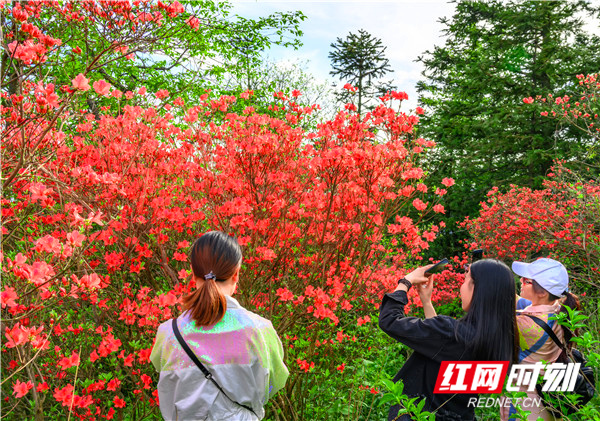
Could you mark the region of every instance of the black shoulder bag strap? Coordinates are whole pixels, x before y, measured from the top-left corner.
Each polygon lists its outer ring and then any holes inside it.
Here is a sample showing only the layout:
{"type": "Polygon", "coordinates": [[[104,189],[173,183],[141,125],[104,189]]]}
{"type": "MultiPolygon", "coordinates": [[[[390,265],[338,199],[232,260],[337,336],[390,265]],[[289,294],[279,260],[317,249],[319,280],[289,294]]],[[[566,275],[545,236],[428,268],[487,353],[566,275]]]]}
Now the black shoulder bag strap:
{"type": "Polygon", "coordinates": [[[565,345],[561,342],[553,331],[548,324],[539,318],[528,314],[523,314],[526,316],[533,320],[533,321],[543,329],[556,344],[562,351],[567,352],[565,345]]]}
{"type": "Polygon", "coordinates": [[[200,361],[189,347],[183,338],[178,328],[177,324],[177,320],[175,317],[172,321],[172,326],[174,334],[178,341],[181,345],[183,349],[194,363],[195,363],[207,379],[213,383],[221,393],[227,397],[230,401],[240,406],[253,413],[258,418],[258,416],[251,407],[241,404],[234,400],[230,398],[224,390],[220,386],[216,381],[212,375],[205,367],[200,361]]]}

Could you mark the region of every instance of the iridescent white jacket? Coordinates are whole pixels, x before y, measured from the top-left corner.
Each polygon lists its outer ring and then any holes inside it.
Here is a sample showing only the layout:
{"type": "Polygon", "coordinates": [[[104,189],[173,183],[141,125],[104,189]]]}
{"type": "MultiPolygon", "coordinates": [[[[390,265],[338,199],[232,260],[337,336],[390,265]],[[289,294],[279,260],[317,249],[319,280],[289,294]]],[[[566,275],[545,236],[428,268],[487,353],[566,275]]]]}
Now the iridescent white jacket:
{"type": "MultiPolygon", "coordinates": [[[[179,329],[185,341],[230,398],[253,409],[261,420],[264,416],[264,406],[269,398],[284,386],[289,373],[283,361],[283,346],[271,322],[243,308],[234,298],[227,296],[227,308],[224,318],[213,326],[198,327],[186,312],[177,319],[179,329]]],[[[165,420],[191,421],[210,420],[254,421],[258,418],[249,411],[233,403],[218,390],[214,384],[206,379],[200,370],[187,355],[175,337],[170,320],[159,325],[150,359],[160,375],[158,389],[161,413],[165,420]]]]}

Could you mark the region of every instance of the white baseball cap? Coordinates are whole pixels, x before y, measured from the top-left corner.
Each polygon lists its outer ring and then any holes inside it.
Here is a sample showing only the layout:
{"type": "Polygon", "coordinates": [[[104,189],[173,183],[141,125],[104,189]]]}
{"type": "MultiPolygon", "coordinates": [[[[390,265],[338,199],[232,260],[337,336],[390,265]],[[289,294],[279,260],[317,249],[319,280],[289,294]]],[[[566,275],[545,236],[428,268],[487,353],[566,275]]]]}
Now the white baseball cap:
{"type": "Polygon", "coordinates": [[[568,286],[569,280],[567,271],[564,265],[557,261],[549,258],[541,258],[531,263],[528,263],[516,261],[512,263],[512,269],[514,273],[522,277],[535,280],[540,286],[553,295],[560,297],[568,290],[568,286]]]}

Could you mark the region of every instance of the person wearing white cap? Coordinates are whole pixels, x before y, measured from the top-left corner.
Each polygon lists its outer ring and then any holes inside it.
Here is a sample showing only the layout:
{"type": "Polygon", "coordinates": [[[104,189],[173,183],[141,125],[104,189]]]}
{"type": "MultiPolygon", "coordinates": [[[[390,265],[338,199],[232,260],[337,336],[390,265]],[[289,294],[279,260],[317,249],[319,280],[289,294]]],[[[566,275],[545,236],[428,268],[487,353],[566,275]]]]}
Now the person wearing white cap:
{"type": "Polygon", "coordinates": [[[541,258],[531,263],[526,263],[517,261],[513,262],[512,267],[513,272],[523,278],[534,280],[544,291],[537,291],[538,293],[545,292],[549,293],[549,300],[554,301],[565,294],[568,290],[569,279],[567,271],[564,265],[554,259],[546,258],[541,258]]]}
{"type": "MultiPolygon", "coordinates": [[[[562,351],[546,332],[527,315],[537,317],[546,323],[561,341],[569,346],[571,337],[570,331],[563,329],[551,316],[566,311],[564,304],[574,309],[580,309],[579,301],[576,296],[568,292],[569,279],[567,270],[564,265],[554,259],[542,258],[530,263],[515,261],[512,265],[513,272],[521,277],[521,298],[531,301],[529,305],[517,313],[517,323],[519,330],[519,338],[520,348],[519,362],[534,364],[541,361],[554,362],[561,358],[562,351]]],[[[553,420],[557,419],[542,404],[534,404],[540,401],[536,391],[526,391],[527,387],[522,387],[531,399],[522,401],[520,408],[531,412],[527,420],[553,420]]],[[[501,420],[509,420],[516,411],[512,405],[508,408],[501,408],[501,420]]]]}

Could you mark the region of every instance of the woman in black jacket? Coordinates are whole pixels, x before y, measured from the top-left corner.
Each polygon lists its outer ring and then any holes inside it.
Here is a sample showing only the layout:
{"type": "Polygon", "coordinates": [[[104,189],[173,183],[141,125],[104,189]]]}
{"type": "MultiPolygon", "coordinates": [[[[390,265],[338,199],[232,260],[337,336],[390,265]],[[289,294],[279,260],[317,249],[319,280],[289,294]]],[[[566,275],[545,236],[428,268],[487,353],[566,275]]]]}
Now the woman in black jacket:
{"type": "MultiPolygon", "coordinates": [[[[410,397],[420,397],[426,400],[424,410],[436,413],[436,420],[474,420],[474,406],[468,407],[469,399],[477,396],[470,394],[434,394],[433,391],[442,361],[507,361],[516,362],[518,357],[518,341],[515,314],[515,283],[511,270],[503,263],[492,258],[478,261],[466,268],[465,280],[460,289],[463,310],[468,313],[459,320],[446,316],[437,316],[431,302],[433,279],[424,273],[431,265],[418,268],[401,279],[395,291],[384,296],[380,307],[379,326],[387,334],[415,351],[395,376],[394,381],[403,380],[405,393],[410,397]],[[406,317],[404,309],[408,302],[407,291],[413,285],[418,288],[426,318],[406,317]]],[[[407,413],[398,418],[399,406],[395,404],[389,411],[388,420],[406,421],[411,419],[407,413]]]]}

